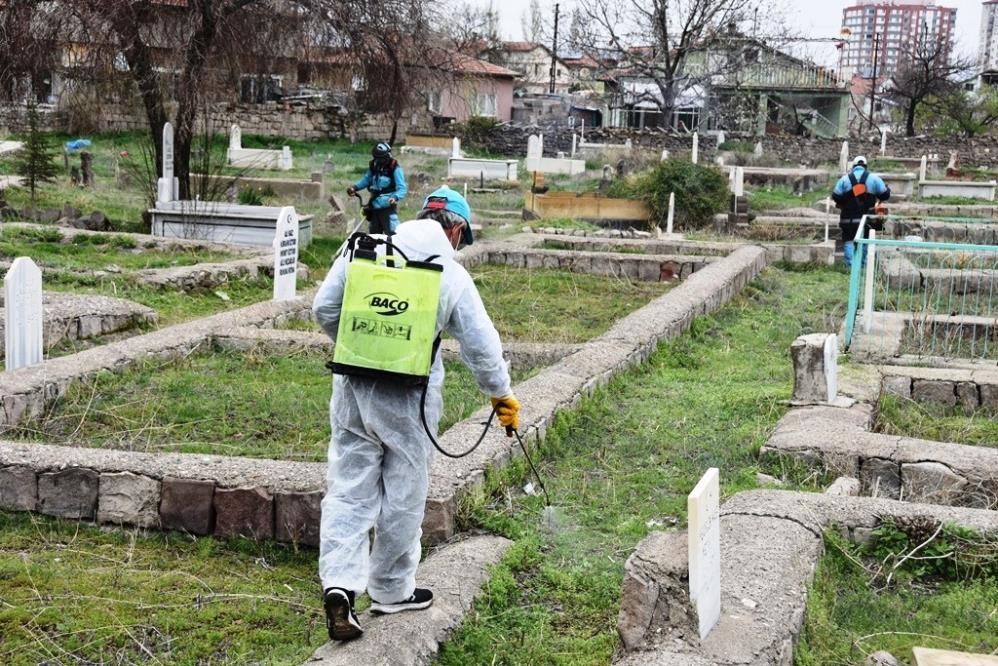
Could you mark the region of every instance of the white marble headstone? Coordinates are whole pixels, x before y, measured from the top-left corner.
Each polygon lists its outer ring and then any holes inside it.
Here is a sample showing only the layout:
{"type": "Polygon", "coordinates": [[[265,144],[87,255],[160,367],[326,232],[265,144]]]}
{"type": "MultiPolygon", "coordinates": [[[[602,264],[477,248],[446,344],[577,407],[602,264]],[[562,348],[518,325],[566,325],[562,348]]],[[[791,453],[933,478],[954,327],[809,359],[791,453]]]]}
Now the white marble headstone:
{"type": "Polygon", "coordinates": [[[670,157],[669,151],[667,149],[663,149],[661,155],[660,161],[667,161],[670,157]]]}
{"type": "Polygon", "coordinates": [[[668,206],[667,223],[666,233],[670,235],[673,233],[674,228],[675,206],[675,192],[670,192],[669,202],[668,206]]]}
{"type": "Polygon", "coordinates": [[[694,165],[698,163],[699,155],[699,136],[697,132],[693,132],[692,145],[691,161],[694,165]]]}
{"type": "Polygon", "coordinates": [[[574,132],[572,135],[572,142],[571,157],[574,158],[577,152],[577,147],[578,137],[574,132]]]}
{"type": "Polygon", "coordinates": [[[888,130],[885,128],[881,130],[881,138],[880,155],[885,156],[887,153],[887,146],[888,130]]]}
{"type": "Polygon", "coordinates": [[[726,136],[723,130],[722,130],[720,131],[719,131],[716,138],[717,138],[717,143],[719,148],[721,147],[720,146],[726,142],[726,136]]]}
{"type": "Polygon", "coordinates": [[[928,159],[927,155],[922,155],[920,163],[919,178],[919,182],[924,182],[927,178],[927,173],[928,159]]]}
{"type": "Polygon", "coordinates": [[[840,156],[839,169],[840,173],[844,173],[848,170],[849,158],[849,146],[848,141],[844,141],[841,149],[840,156]]]}
{"type": "Polygon", "coordinates": [[[233,124],[230,129],[230,136],[229,147],[230,149],[239,150],[242,148],[241,143],[241,128],[237,124],[233,124]]]}
{"type": "Polygon", "coordinates": [[[702,641],[719,621],[721,604],[720,563],[719,469],[710,467],[688,497],[688,547],[690,598],[695,607],[699,625],[699,634],[702,641]]]}
{"type": "Polygon", "coordinates": [[[299,243],[298,235],[299,231],[299,223],[297,214],[293,207],[285,207],[280,210],[276,225],[275,237],[273,242],[274,252],[274,282],[273,301],[291,300],[296,297],[296,286],[299,243]]]}
{"type": "Polygon", "coordinates": [[[281,153],[281,161],[280,168],[283,170],[291,170],[293,167],[293,161],[292,154],[291,150],[289,146],[283,146],[281,153]]]}
{"type": "Polygon", "coordinates": [[[43,355],[43,325],[42,282],[41,269],[28,257],[19,257],[14,260],[4,279],[5,297],[5,364],[8,371],[40,363],[43,355]]]}
{"type": "Polygon", "coordinates": [[[744,167],[739,166],[734,168],[733,194],[737,197],[741,197],[744,196],[744,167]]]}
{"type": "Polygon", "coordinates": [[[167,122],[163,126],[162,145],[162,176],[157,183],[157,202],[169,202],[176,199],[178,187],[174,173],[174,131],[171,123],[167,122]]]}
{"type": "Polygon", "coordinates": [[[529,159],[538,159],[542,157],[543,153],[543,139],[541,135],[531,134],[533,135],[528,136],[527,157],[529,159]]]}
{"type": "Polygon", "coordinates": [[[762,141],[756,143],[754,150],[754,155],[757,157],[762,157],[764,153],[764,149],[762,141]]]}
{"type": "Polygon", "coordinates": [[[837,362],[838,354],[837,335],[831,334],[826,337],[824,348],[824,376],[827,389],[827,400],[830,404],[835,401],[837,397],[837,362]]]}
{"type": "Polygon", "coordinates": [[[454,137],[452,143],[452,158],[461,158],[461,143],[459,137],[454,137]]]}

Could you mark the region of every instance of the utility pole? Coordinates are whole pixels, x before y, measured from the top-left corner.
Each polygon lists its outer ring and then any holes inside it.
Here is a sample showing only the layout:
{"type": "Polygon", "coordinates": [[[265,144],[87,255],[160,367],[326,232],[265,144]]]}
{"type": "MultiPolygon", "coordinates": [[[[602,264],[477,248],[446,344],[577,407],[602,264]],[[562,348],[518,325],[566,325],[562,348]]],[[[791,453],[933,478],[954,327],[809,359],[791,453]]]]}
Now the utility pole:
{"type": "Polygon", "coordinates": [[[872,130],[874,125],[875,105],[875,100],[879,59],[879,54],[881,34],[877,32],[874,37],[874,54],[873,75],[871,87],[870,102],[870,114],[869,129],[872,130]]]}
{"type": "Polygon", "coordinates": [[[557,65],[558,39],[559,8],[559,4],[555,3],[554,23],[552,53],[552,59],[550,73],[549,93],[555,93],[557,65]]]}

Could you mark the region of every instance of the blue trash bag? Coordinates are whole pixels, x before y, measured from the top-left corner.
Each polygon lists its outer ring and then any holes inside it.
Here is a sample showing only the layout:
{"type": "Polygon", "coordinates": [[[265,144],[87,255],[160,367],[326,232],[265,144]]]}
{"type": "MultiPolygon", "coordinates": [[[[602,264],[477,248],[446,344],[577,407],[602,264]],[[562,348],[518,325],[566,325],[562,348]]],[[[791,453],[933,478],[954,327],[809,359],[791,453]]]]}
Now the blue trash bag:
{"type": "Polygon", "coordinates": [[[68,141],[64,144],[67,150],[72,151],[76,151],[88,147],[92,145],[92,141],[85,139],[75,139],[77,140],[68,141]]]}

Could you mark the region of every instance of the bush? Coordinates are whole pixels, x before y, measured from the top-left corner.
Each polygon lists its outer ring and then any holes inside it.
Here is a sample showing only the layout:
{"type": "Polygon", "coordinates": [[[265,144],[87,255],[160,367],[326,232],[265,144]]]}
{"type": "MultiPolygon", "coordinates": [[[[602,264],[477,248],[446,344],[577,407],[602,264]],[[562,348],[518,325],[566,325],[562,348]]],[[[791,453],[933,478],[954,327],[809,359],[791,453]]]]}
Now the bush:
{"type": "Polygon", "coordinates": [[[259,190],[255,188],[246,188],[240,190],[238,194],[238,203],[242,205],[261,206],[263,205],[263,193],[259,190]]]}
{"type": "Polygon", "coordinates": [[[467,120],[465,124],[461,125],[456,128],[462,139],[470,144],[481,145],[485,143],[489,137],[499,124],[495,118],[480,116],[472,116],[467,120]]]}
{"type": "Polygon", "coordinates": [[[641,173],[624,180],[615,182],[608,193],[612,197],[641,199],[650,207],[653,217],[653,222],[664,228],[667,222],[670,193],[675,192],[675,224],[677,228],[697,229],[709,226],[713,221],[713,216],[725,210],[728,204],[730,194],[727,180],[717,169],[680,160],[667,160],[658,164],[648,172],[641,173]]]}
{"type": "Polygon", "coordinates": [[[753,153],[755,147],[751,142],[729,140],[722,143],[718,146],[719,151],[753,153]]]}

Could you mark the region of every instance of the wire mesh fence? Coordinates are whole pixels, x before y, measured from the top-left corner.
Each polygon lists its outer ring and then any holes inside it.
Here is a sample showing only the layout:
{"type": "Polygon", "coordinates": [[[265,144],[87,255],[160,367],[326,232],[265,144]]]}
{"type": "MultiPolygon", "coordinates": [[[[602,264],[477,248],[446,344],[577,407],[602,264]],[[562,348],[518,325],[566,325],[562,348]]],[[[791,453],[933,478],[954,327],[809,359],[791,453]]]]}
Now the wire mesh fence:
{"type": "MultiPolygon", "coordinates": [[[[910,234],[905,240],[881,237],[873,230],[870,238],[863,239],[864,219],[857,240],[856,260],[852,268],[846,329],[846,344],[855,355],[884,359],[899,357],[926,357],[998,362],[998,245],[940,242],[913,239],[910,234]]],[[[890,235],[891,227],[885,224],[885,231],[890,235]]]]}

